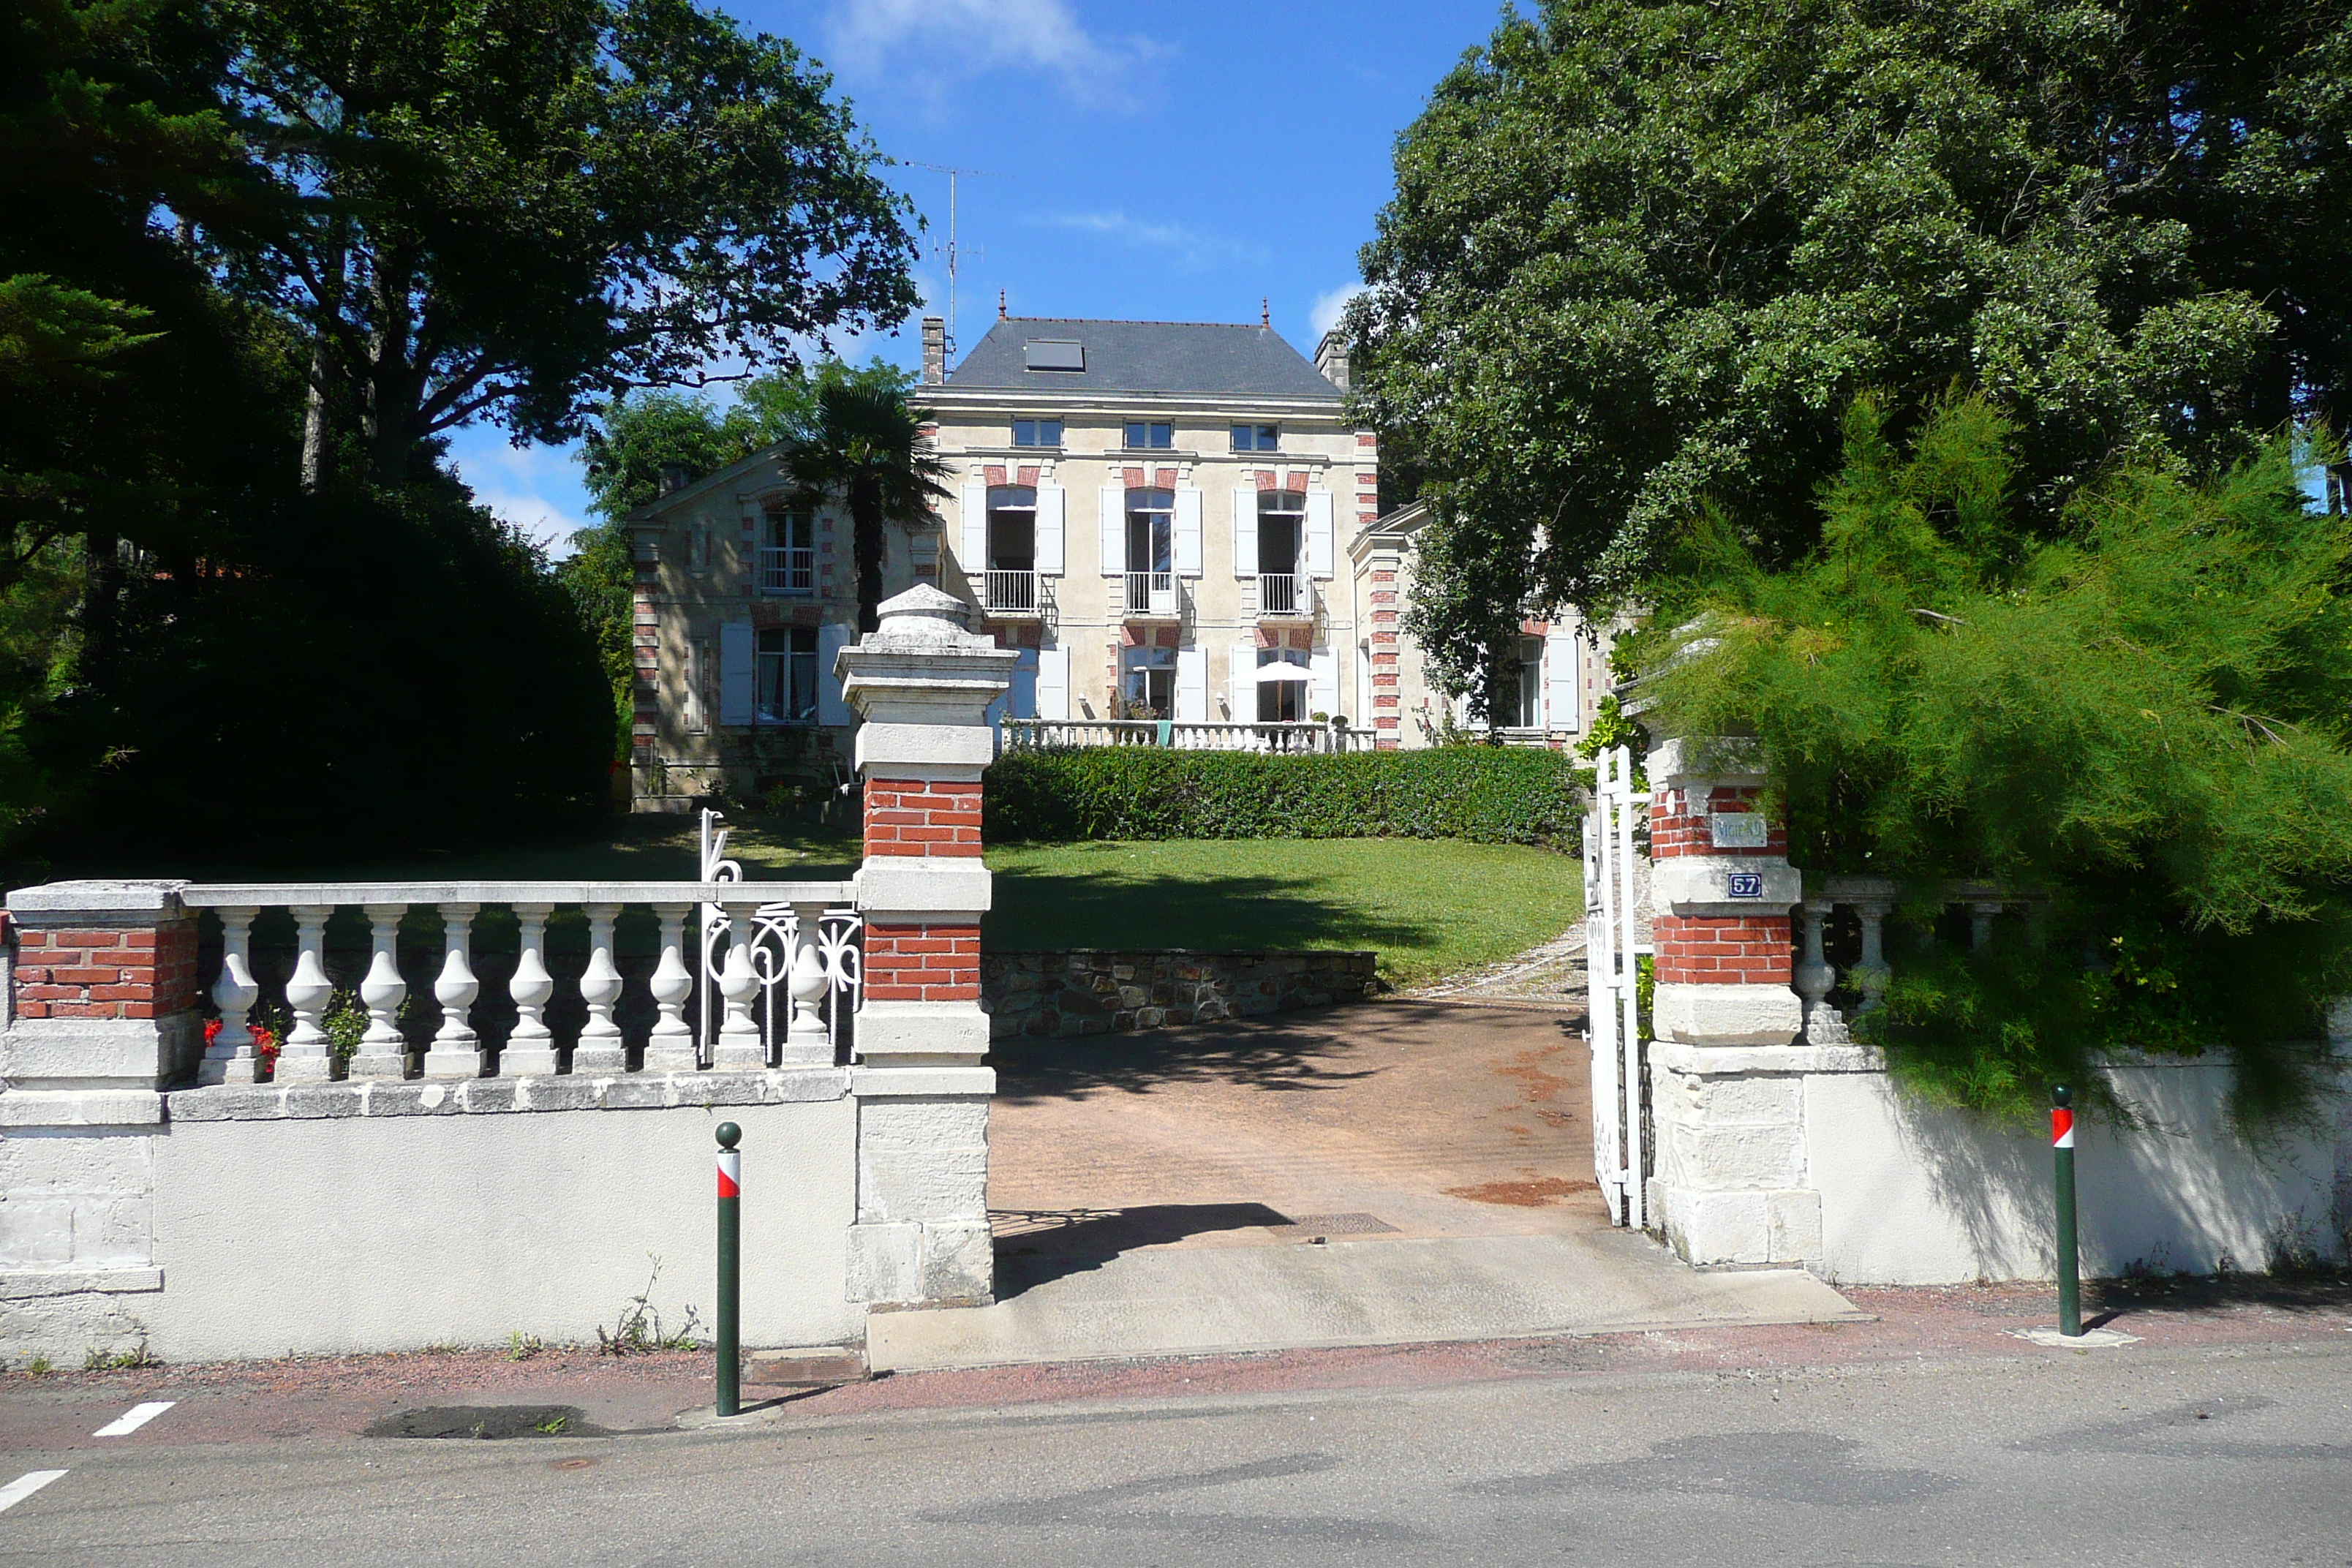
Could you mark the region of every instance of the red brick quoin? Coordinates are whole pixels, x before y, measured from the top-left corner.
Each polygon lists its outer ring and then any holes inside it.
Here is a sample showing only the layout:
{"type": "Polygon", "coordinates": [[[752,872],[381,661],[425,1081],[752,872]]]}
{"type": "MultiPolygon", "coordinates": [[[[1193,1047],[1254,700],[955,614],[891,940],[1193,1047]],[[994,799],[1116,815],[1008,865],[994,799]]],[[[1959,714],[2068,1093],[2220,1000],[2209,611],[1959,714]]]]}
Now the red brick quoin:
{"type": "Polygon", "coordinates": [[[976,925],[924,925],[897,926],[870,924],[866,928],[864,946],[864,994],[871,1001],[975,1002],[980,996],[980,933],[976,925]]]}
{"type": "Polygon", "coordinates": [[[1792,975],[1791,922],[1786,913],[1732,916],[1657,917],[1654,922],[1656,978],[1660,984],[1790,984],[1792,975]]]}
{"type": "Polygon", "coordinates": [[[866,784],[864,801],[865,853],[868,856],[943,856],[979,857],[982,852],[982,786],[979,782],[872,780],[866,784]]]}
{"type": "Polygon", "coordinates": [[[150,1019],[191,1010],[198,1005],[197,929],[194,920],[178,920],[156,927],[130,930],[72,929],[30,930],[17,925],[16,1014],[23,1018],[150,1019]]]}

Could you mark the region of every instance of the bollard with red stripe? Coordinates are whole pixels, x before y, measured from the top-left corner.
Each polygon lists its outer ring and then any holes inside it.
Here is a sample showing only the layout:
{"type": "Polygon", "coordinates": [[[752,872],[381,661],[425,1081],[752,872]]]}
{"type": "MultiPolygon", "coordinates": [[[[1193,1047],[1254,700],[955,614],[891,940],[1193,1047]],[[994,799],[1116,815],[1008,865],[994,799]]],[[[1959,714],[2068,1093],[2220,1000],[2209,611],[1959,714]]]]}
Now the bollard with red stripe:
{"type": "Polygon", "coordinates": [[[724,1417],[740,1414],[740,1154],[736,1147],[740,1136],[740,1128],[730,1121],[716,1128],[718,1213],[716,1334],[717,1367],[716,1415],[724,1417]]]}
{"type": "Polygon", "coordinates": [[[2060,1332],[2073,1339],[2082,1334],[2074,1168],[2074,1117],[2070,1089],[2061,1085],[2053,1087],[2052,1130],[2054,1164],[2056,1236],[2060,1332]]]}

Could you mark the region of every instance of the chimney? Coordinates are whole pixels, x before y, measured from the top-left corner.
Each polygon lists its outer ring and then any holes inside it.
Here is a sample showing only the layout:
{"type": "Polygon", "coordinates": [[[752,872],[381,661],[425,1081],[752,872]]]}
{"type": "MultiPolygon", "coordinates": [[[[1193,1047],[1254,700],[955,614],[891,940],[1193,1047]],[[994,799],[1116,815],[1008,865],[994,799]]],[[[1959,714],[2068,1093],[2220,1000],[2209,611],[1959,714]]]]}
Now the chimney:
{"type": "Polygon", "coordinates": [[[945,324],[941,318],[927,316],[922,321],[922,353],[921,384],[939,385],[944,384],[946,366],[945,324]]]}
{"type": "Polygon", "coordinates": [[[1317,371],[1335,386],[1343,391],[1350,390],[1349,345],[1336,327],[1324,334],[1318,346],[1314,361],[1317,371]]]}
{"type": "Polygon", "coordinates": [[[669,496],[692,482],[692,476],[687,465],[677,463],[665,463],[660,466],[657,485],[657,498],[669,496]]]}

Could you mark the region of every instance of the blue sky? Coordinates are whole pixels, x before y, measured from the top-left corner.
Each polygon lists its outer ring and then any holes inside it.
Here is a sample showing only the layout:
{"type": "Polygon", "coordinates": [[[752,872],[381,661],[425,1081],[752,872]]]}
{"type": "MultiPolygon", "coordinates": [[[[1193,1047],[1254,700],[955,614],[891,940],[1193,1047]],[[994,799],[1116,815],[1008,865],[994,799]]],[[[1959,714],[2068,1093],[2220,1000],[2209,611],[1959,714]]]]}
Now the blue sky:
{"type": "MultiPolygon", "coordinates": [[[[1390,148],[1439,78],[1497,24],[1498,0],[1414,0],[1407,5],[1310,0],[1118,5],[1068,0],[733,0],[723,6],[752,28],[787,37],[826,65],[886,154],[992,172],[959,182],[958,338],[969,347],[985,331],[1002,289],[1013,314],[1255,321],[1264,297],[1279,332],[1307,353],[1356,279],[1355,256],[1390,191],[1390,148]]],[[[480,426],[458,433],[453,455],[484,502],[554,542],[589,518],[577,465],[569,448],[513,448],[501,430],[480,426]]],[[[888,173],[931,226],[925,238],[943,245],[947,236],[948,177],[904,166],[888,173]]],[[[844,346],[913,366],[918,339],[911,321],[903,331],[844,346]]],[[[917,273],[932,310],[945,310],[945,258],[930,254],[917,273]]]]}

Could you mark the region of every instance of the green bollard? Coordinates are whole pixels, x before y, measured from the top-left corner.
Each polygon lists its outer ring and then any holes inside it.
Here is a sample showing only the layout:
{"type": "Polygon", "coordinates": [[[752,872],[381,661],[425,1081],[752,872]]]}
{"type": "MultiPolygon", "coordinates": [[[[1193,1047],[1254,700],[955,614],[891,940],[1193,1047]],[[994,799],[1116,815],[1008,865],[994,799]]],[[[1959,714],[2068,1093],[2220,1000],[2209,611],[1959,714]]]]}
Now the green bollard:
{"type": "Polygon", "coordinates": [[[2058,1294],[2061,1334],[2072,1338],[2082,1335],[2076,1212],[2074,1118],[2071,1090],[2063,1085],[2053,1087],[2052,1123],[2054,1163],[2058,1294]]]}
{"type": "Polygon", "coordinates": [[[740,1414],[740,1334],[739,1331],[740,1156],[736,1147],[740,1136],[740,1129],[731,1121],[718,1126],[717,1186],[718,1203],[716,1331],[717,1366],[716,1414],[723,1418],[740,1414]]]}

